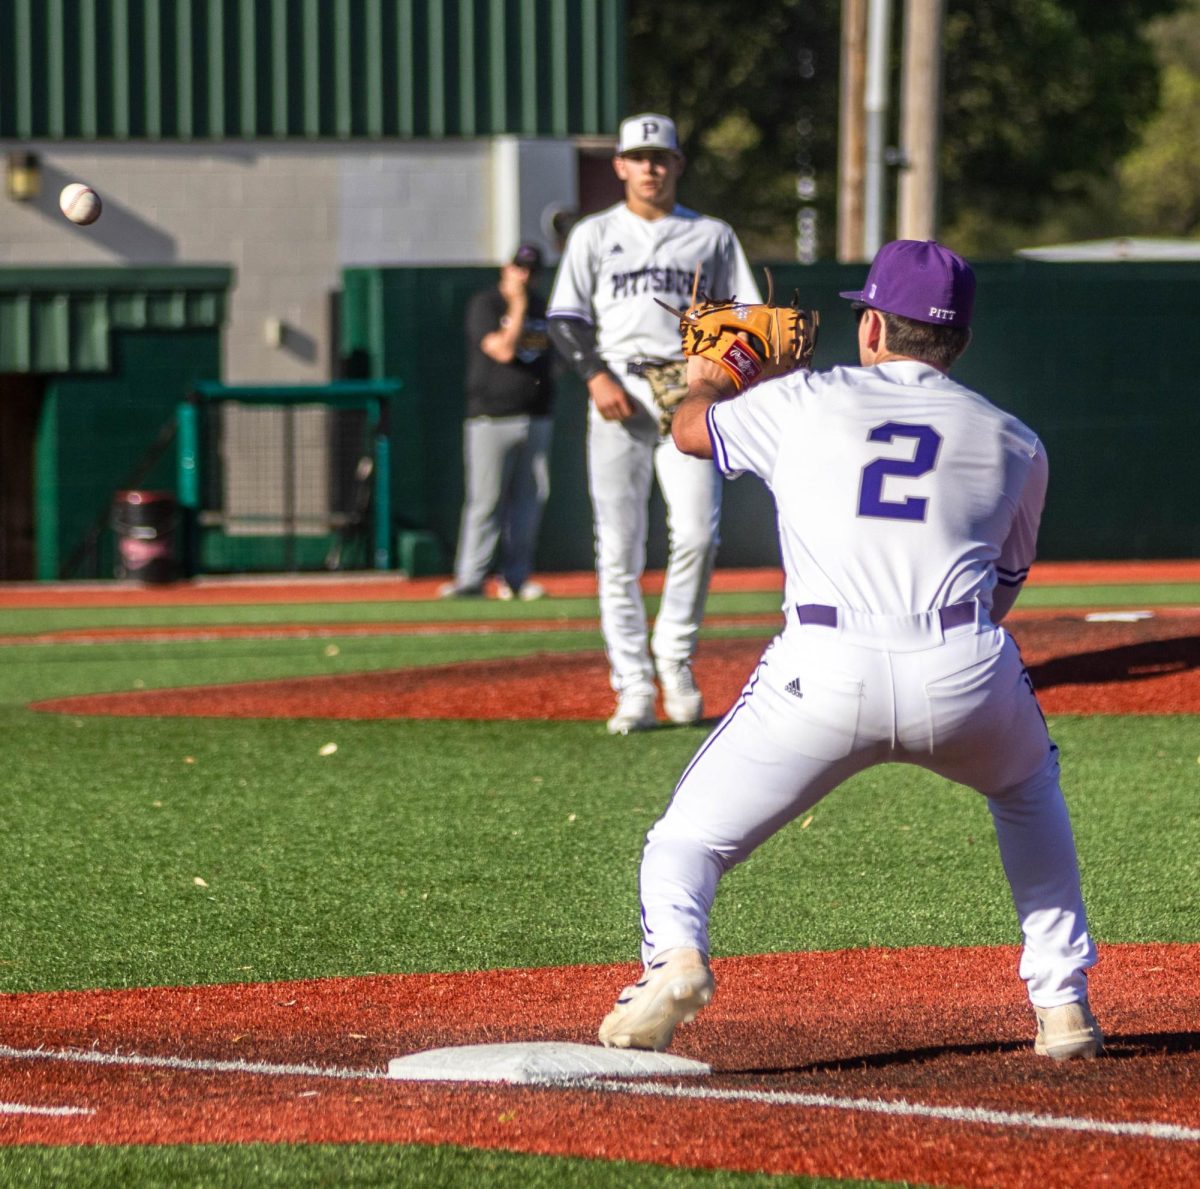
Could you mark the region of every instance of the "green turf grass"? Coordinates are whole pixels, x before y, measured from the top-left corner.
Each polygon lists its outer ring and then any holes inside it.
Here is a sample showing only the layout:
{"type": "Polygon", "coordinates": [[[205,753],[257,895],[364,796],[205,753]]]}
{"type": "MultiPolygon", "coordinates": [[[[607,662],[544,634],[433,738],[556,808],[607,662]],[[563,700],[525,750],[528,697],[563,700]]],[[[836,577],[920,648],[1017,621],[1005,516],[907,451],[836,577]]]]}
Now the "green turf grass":
{"type": "MultiPolygon", "coordinates": [[[[599,610],[595,598],[552,598],[530,603],[502,603],[495,600],[417,600],[332,603],[172,606],[140,606],[93,608],[0,608],[0,635],[96,627],[150,627],[179,624],[290,624],[503,622],[542,620],[582,621],[594,624],[599,610]]],[[[1039,608],[1200,606],[1200,583],[1082,586],[1027,586],[1018,603],[1022,610],[1039,608]]],[[[749,591],[713,593],[707,603],[708,615],[769,614],[780,611],[780,592],[749,591]]],[[[651,615],[658,603],[652,595],[646,602],[651,615]]]]}
{"type": "MultiPolygon", "coordinates": [[[[0,990],[19,991],[632,960],[637,946],[636,870],[642,838],[705,732],[695,727],[611,740],[600,723],[357,722],[86,718],[33,713],[28,700],[75,693],[338,672],[600,645],[593,625],[556,633],[6,647],[0,653],[0,865],[5,880],[4,928],[0,933],[0,990]]],[[[913,769],[892,767],[865,774],[818,805],[806,830],[797,822],[724,881],[712,922],[717,955],[871,945],[1016,943],[1016,928],[983,799],[913,769]]],[[[1104,941],[1196,941],[1200,935],[1200,861],[1192,844],[1198,757],[1194,716],[1066,718],[1052,720],[1075,824],[1093,930],[1104,941]]],[[[351,1148],[11,1149],[0,1154],[0,1172],[23,1183],[154,1184],[450,1183],[512,1175],[512,1183],[640,1184],[745,1184],[746,1179],[662,1181],[662,1171],[433,1149],[351,1148]]],[[[71,623],[313,622],[311,608],[205,608],[70,611],[71,623]]],[[[44,630],[66,612],[7,612],[1,630],[44,630]]],[[[360,604],[322,608],[330,623],[369,618],[360,604]]],[[[778,596],[714,596],[745,608],[772,609],[778,596]]],[[[1090,593],[1047,587],[1061,606],[1085,606],[1090,593]]],[[[378,619],[418,612],[421,605],[375,606],[378,619]]],[[[552,618],[567,600],[547,600],[532,618],[552,618]]],[[[1125,605],[1147,605],[1149,589],[1140,587],[1125,605]]]]}
{"type": "MultiPolygon", "coordinates": [[[[617,741],[590,723],[429,723],[83,718],[4,712],[0,732],[38,743],[9,772],[0,802],[0,865],[19,877],[8,887],[5,938],[0,945],[0,990],[18,990],[293,978],[370,972],[445,970],[626,960],[636,955],[636,868],[642,840],[703,732],[673,729],[617,741]]],[[[983,799],[915,770],[893,766],[861,776],[818,805],[809,828],[784,830],[725,880],[712,921],[716,954],[876,945],[1013,943],[1018,938],[983,799]]],[[[1197,940],[1200,861],[1185,840],[1195,797],[1194,719],[1059,719],[1056,724],[1096,933],[1107,940],[1197,940]]]]}
{"type": "MultiPolygon", "coordinates": [[[[564,1184],[589,1189],[730,1189],[848,1189],[848,1181],[761,1175],[615,1162],[605,1163],[554,1157],[534,1158],[501,1151],[481,1151],[452,1146],[312,1145],[301,1147],[256,1144],[240,1146],[121,1147],[68,1149],[37,1147],[0,1149],[0,1176],[5,1184],[25,1187],[75,1185],[96,1189],[130,1189],[135,1186],[282,1186],[291,1189],[313,1186],[485,1186],[489,1189],[560,1189],[564,1184]]],[[[904,1189],[904,1182],[855,1181],[863,1189],[904,1189]]]]}

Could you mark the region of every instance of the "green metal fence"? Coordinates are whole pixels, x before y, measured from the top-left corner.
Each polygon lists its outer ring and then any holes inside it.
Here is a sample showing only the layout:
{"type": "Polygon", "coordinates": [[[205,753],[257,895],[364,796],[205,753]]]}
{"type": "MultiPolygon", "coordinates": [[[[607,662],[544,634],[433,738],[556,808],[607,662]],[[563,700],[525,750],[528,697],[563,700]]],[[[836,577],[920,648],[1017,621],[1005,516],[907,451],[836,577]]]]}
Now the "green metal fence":
{"type": "Polygon", "coordinates": [[[505,134],[561,136],[613,133],[624,101],[625,0],[5,0],[0,5],[0,138],[56,140],[463,137],[505,134]]]}
{"type": "MultiPolygon", "coordinates": [[[[1040,543],[1044,560],[1200,557],[1194,454],[1200,435],[1200,388],[1195,377],[1193,335],[1200,308],[1200,266],[1193,263],[1054,264],[1029,261],[980,263],[974,339],[954,375],[1027,421],[1042,437],[1051,459],[1051,483],[1040,543]]],[[[405,379],[427,451],[408,460],[406,497],[452,550],[462,492],[461,425],[464,404],[461,358],[453,352],[423,353],[418,345],[444,337],[446,326],[458,327],[472,290],[495,281],[494,269],[387,268],[346,270],[342,349],[363,375],[405,379]]],[[[585,394],[570,376],[560,379],[552,460],[552,495],[543,526],[538,565],[547,570],[587,568],[592,562],[592,538],[584,468],[585,394]]],[[[823,312],[816,367],[857,362],[854,324],[838,291],[861,287],[865,266],[774,264],[776,291],[784,299],[797,287],[803,302],[823,312]]],[[[732,567],[774,564],[779,560],[773,506],[761,483],[746,479],[727,484],[719,564],[732,567]]],[[[667,549],[661,515],[653,516],[649,564],[661,565],[667,549]]]]}

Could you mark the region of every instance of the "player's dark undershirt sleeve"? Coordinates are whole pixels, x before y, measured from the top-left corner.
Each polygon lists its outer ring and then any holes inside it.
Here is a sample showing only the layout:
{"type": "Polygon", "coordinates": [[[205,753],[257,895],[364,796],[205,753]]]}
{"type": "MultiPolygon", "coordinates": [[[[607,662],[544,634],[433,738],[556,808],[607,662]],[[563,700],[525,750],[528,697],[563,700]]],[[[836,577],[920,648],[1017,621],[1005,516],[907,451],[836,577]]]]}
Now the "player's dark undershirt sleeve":
{"type": "Polygon", "coordinates": [[[555,347],[566,362],[585,382],[598,373],[607,369],[606,365],[597,352],[595,326],[581,319],[555,316],[548,319],[549,336],[555,347]]]}

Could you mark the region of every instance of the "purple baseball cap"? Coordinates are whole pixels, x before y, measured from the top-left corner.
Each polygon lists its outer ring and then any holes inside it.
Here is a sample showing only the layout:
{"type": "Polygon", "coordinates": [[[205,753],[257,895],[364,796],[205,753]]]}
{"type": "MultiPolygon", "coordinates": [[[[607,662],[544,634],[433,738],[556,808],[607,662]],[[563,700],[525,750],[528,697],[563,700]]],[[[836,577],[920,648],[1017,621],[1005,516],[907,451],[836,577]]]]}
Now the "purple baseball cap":
{"type": "Polygon", "coordinates": [[[888,313],[931,324],[964,327],[970,326],[975,292],[975,276],[970,266],[962,257],[934,241],[896,240],[884,244],[875,256],[861,291],[839,293],[842,297],[888,313]]]}

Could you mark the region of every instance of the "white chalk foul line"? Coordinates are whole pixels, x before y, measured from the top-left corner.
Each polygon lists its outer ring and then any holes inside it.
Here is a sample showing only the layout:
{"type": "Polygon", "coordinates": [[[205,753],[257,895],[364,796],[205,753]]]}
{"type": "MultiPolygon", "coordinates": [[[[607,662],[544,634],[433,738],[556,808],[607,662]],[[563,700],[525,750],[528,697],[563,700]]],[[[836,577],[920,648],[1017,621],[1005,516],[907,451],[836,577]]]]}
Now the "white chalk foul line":
{"type": "Polygon", "coordinates": [[[0,1058],[23,1060],[39,1059],[98,1065],[155,1067],[205,1073],[213,1072],[281,1076],[319,1077],[346,1080],[386,1079],[386,1072],[382,1071],[313,1066],[300,1064],[278,1064],[255,1062],[110,1053],[94,1050],[16,1049],[0,1044],[0,1058]]]}
{"type": "MultiPolygon", "coordinates": [[[[542,1086],[697,1100],[755,1103],[770,1106],[792,1106],[909,1118],[928,1118],[954,1123],[1073,1132],[1089,1132],[1122,1137],[1200,1143],[1200,1128],[1148,1121],[1115,1122],[1089,1118],[916,1103],[901,1099],[846,1098],[806,1093],[728,1089],[654,1082],[625,1082],[605,1079],[558,1081],[548,1079],[522,1088],[542,1086]]],[[[15,1049],[0,1044],[0,1059],[38,1059],[112,1066],[133,1066],[167,1068],[191,1072],[316,1077],[344,1080],[388,1080],[385,1070],[174,1057],[159,1057],[86,1050],[15,1049]]]]}
{"type": "Polygon", "coordinates": [[[960,1123],[1098,1133],[1127,1137],[1192,1142],[1200,1142],[1200,1129],[1154,1122],[1113,1122],[1087,1118],[915,1103],[902,1099],[892,1100],[838,1097],[781,1091],[757,1091],[652,1083],[623,1083],[607,1081],[595,1086],[608,1091],[680,1098],[748,1102],[867,1113],[904,1117],[928,1118],[960,1123]]]}
{"type": "Polygon", "coordinates": [[[70,1107],[62,1106],[58,1107],[40,1106],[29,1104],[0,1102],[0,1115],[11,1114],[53,1116],[74,1116],[95,1114],[94,1110],[88,1108],[70,1107]]]}

